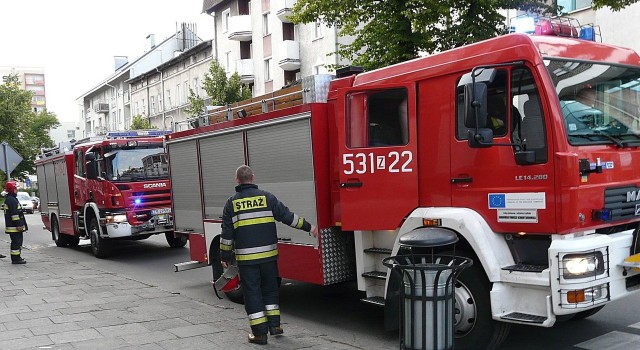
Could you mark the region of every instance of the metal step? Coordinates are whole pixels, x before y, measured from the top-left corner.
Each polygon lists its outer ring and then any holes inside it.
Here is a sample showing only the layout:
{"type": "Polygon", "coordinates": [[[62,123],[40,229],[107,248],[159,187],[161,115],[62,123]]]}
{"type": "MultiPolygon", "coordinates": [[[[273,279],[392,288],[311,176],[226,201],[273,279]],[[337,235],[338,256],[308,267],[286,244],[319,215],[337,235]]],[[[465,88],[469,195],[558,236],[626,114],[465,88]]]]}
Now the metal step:
{"type": "Polygon", "coordinates": [[[385,299],[383,297],[377,296],[373,296],[375,297],[370,297],[361,299],[361,301],[367,303],[375,305],[384,307],[385,303],[385,299]]]}
{"type": "Polygon", "coordinates": [[[391,249],[383,248],[368,248],[363,251],[366,253],[385,254],[390,255],[392,251],[391,249]]]}
{"type": "Polygon", "coordinates": [[[536,265],[520,264],[516,264],[516,265],[509,266],[502,268],[503,270],[512,271],[527,272],[540,273],[544,271],[544,270],[548,268],[548,266],[536,265]]]}
{"type": "Polygon", "coordinates": [[[363,277],[377,279],[385,280],[386,278],[386,274],[385,272],[377,271],[371,271],[367,272],[364,272],[362,275],[363,277]]]}
{"type": "Polygon", "coordinates": [[[544,323],[547,319],[547,317],[527,314],[516,312],[514,312],[509,314],[501,316],[501,319],[509,320],[528,323],[535,324],[540,324],[544,323]]]}

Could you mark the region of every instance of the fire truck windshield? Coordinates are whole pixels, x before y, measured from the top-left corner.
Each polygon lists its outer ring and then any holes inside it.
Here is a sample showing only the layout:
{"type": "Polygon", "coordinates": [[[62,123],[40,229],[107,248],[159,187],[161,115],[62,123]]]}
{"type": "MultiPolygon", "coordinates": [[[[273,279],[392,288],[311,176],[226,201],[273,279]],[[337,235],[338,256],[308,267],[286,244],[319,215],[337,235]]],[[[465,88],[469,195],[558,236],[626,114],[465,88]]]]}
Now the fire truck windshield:
{"type": "Polygon", "coordinates": [[[154,147],[114,149],[105,154],[106,168],[106,178],[112,181],[138,181],[164,179],[168,179],[168,163],[166,154],[161,146],[154,147]]]}
{"type": "Polygon", "coordinates": [[[600,64],[589,62],[550,59],[545,61],[547,69],[555,86],[556,92],[559,98],[568,141],[572,145],[576,146],[600,144],[614,144],[618,147],[640,146],[640,69],[631,67],[600,64]]]}

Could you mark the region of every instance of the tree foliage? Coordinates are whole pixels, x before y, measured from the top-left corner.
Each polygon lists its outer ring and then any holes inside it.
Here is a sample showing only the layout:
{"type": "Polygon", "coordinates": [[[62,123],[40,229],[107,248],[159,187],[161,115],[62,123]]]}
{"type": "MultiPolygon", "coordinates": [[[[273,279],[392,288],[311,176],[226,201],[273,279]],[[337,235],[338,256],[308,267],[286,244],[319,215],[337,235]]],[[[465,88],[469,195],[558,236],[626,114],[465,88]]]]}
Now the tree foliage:
{"type": "Polygon", "coordinates": [[[148,118],[144,118],[140,115],[137,115],[132,117],[132,121],[129,129],[132,130],[142,130],[153,129],[157,129],[157,127],[153,126],[152,127],[148,118]]]}
{"type": "Polygon", "coordinates": [[[291,18],[296,23],[307,23],[318,21],[339,28],[339,36],[351,36],[356,37],[352,44],[338,44],[337,54],[369,70],[397,63],[418,57],[419,53],[431,53],[446,50],[493,37],[506,32],[505,19],[497,10],[502,9],[518,9],[538,13],[556,13],[557,8],[542,1],[498,0],[343,0],[338,2],[331,0],[297,0],[291,18]]]}
{"type": "Polygon", "coordinates": [[[203,114],[205,110],[205,104],[203,99],[197,95],[196,95],[194,91],[190,87],[189,92],[188,101],[188,105],[185,109],[185,112],[191,117],[197,117],[203,114]]]}
{"type": "Polygon", "coordinates": [[[211,62],[208,73],[204,77],[203,87],[207,94],[211,99],[212,105],[221,106],[246,99],[251,98],[251,92],[247,86],[241,82],[241,80],[237,72],[234,72],[228,79],[225,69],[220,65],[218,61],[214,59],[211,62]]]}
{"type": "Polygon", "coordinates": [[[597,9],[605,7],[609,7],[614,11],[619,11],[624,8],[628,6],[638,2],[638,0],[594,0],[593,3],[593,9],[597,9]]]}
{"type": "MultiPolygon", "coordinates": [[[[0,142],[4,141],[10,144],[23,159],[23,160],[11,174],[11,178],[21,178],[24,173],[35,174],[35,168],[34,162],[37,154],[41,153],[41,149],[55,146],[47,131],[60,125],[55,114],[46,110],[39,113],[34,112],[31,108],[32,92],[22,89],[17,75],[9,75],[4,84],[0,85],[0,142]]],[[[7,178],[5,173],[2,178],[7,178]]]]}

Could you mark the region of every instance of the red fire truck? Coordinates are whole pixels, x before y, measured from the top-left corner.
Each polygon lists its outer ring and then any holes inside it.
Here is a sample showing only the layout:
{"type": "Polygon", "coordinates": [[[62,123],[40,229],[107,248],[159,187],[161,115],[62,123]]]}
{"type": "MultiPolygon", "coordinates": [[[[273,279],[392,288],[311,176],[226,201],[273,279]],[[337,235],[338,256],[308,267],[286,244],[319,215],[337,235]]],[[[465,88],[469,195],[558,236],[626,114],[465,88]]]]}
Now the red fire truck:
{"type": "MultiPolygon", "coordinates": [[[[227,108],[222,117],[212,116],[211,124],[167,136],[175,231],[189,235],[192,262],[175,265],[177,270],[212,264],[215,278],[220,272],[218,250],[222,208],[234,190],[234,169],[243,163],[253,167],[259,187],[272,192],[297,213],[317,223],[322,232],[316,239],[279,225],[279,265],[281,277],[323,285],[355,280],[366,301],[384,306],[391,327],[398,317],[390,286],[395,284],[381,260],[399,253],[399,237],[414,230],[449,230],[459,236],[455,254],[473,258],[473,266],[463,271],[457,284],[455,322],[456,349],[490,349],[498,346],[507,335],[511,324],[551,327],[557,320],[592,316],[610,302],[634,294],[640,285],[638,239],[640,210],[640,57],[632,50],[574,38],[528,35],[515,33],[365,73],[329,79],[319,75],[302,79],[302,104],[281,103],[285,96],[265,96],[227,108]],[[251,111],[256,102],[260,111],[251,111]]],[[[235,300],[241,290],[229,292],[235,300]]]]}
{"type": "Polygon", "coordinates": [[[184,247],[188,239],[182,235],[174,236],[173,228],[167,158],[163,148],[163,136],[168,132],[156,130],[138,131],[109,132],[104,136],[94,137],[79,141],[70,151],[57,148],[47,150],[37,157],[36,166],[41,202],[41,214],[44,225],[52,234],[52,238],[58,247],[77,246],[80,239],[90,239],[93,254],[99,258],[108,257],[113,249],[112,239],[145,239],[155,234],[165,234],[170,247],[184,247]]]}

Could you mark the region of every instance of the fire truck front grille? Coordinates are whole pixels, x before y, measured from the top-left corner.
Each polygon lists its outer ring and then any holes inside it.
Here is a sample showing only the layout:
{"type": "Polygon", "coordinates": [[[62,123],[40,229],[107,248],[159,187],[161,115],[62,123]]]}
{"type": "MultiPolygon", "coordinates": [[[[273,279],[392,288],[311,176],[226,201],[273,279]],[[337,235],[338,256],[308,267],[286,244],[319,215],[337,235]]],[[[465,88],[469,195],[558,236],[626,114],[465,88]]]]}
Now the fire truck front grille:
{"type": "Polygon", "coordinates": [[[170,190],[154,190],[156,191],[140,192],[133,192],[130,197],[131,205],[135,205],[137,207],[156,207],[162,205],[171,206],[171,197],[170,190]]]}
{"type": "Polygon", "coordinates": [[[637,218],[637,214],[636,212],[640,207],[640,201],[635,199],[640,199],[640,188],[636,186],[626,186],[622,187],[610,188],[605,190],[604,209],[610,209],[612,213],[611,221],[616,221],[637,218]]]}

